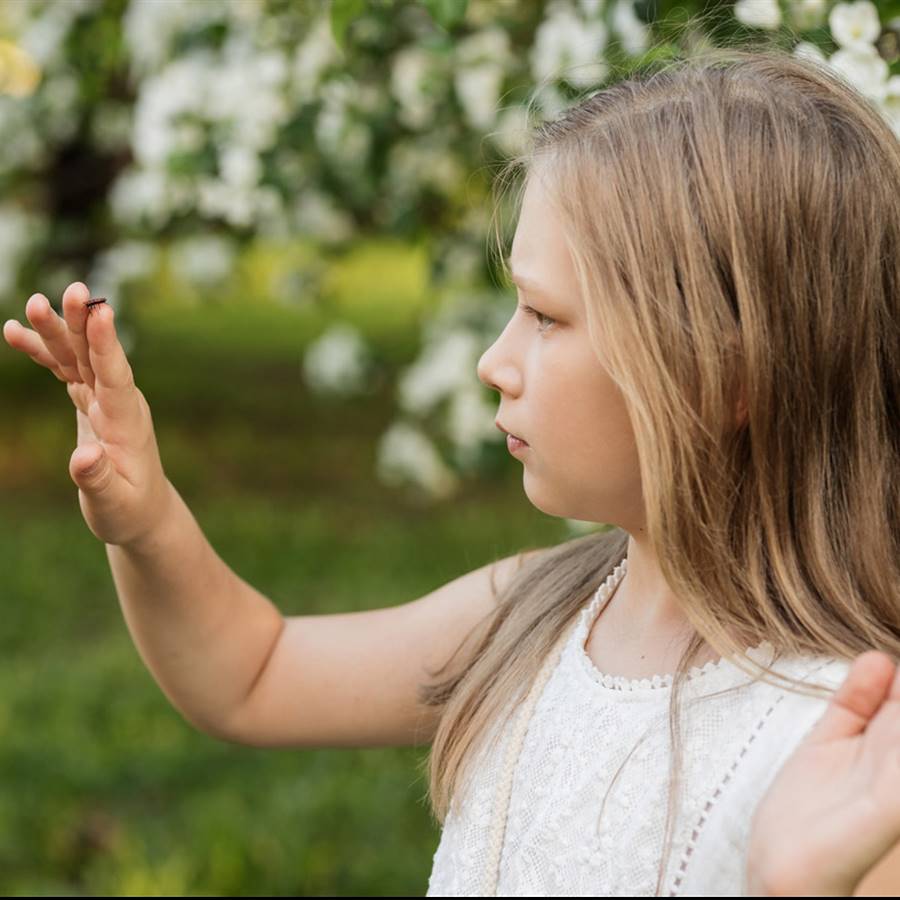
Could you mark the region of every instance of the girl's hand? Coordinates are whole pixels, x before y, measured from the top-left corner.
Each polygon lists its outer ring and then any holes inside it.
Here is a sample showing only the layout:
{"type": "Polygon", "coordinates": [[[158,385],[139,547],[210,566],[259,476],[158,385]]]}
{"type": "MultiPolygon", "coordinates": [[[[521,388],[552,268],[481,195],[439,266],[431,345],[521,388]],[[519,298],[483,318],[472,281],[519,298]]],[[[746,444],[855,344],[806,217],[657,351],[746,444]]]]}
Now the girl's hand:
{"type": "Polygon", "coordinates": [[[752,896],[851,896],[868,871],[900,841],[900,671],[886,653],[872,650],[858,656],[821,717],[776,776],[754,814],[748,850],[747,886],[752,896]]]}
{"type": "Polygon", "coordinates": [[[3,325],[3,337],[11,347],[25,353],[64,382],[76,410],[77,446],[70,459],[68,472],[79,489],[79,504],[89,529],[104,543],[123,545],[137,542],[149,535],[162,519],[170,496],[169,485],[161,464],[149,406],[134,381],[133,373],[115,332],[113,308],[104,303],[87,310],[90,293],[82,282],[71,283],[63,294],[63,319],[56,313],[42,294],[34,294],[26,304],[25,314],[35,331],[28,330],[12,319],[3,325]]]}

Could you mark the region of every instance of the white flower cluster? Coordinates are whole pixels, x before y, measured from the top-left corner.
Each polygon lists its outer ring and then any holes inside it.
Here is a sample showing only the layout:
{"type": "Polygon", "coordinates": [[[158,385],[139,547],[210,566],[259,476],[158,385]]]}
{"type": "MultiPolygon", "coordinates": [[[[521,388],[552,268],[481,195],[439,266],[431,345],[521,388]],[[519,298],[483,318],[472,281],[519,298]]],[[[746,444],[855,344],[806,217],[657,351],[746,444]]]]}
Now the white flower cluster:
{"type": "Polygon", "coordinates": [[[320,395],[333,395],[346,396],[364,392],[368,386],[372,363],[369,348],[358,329],[345,321],[332,326],[306,349],[303,361],[303,373],[306,384],[314,392],[320,395]]]}
{"type": "Polygon", "coordinates": [[[78,125],[78,111],[76,101],[79,89],[77,79],[61,50],[74,23],[79,17],[99,7],[102,0],[72,0],[64,3],[46,4],[37,16],[31,0],[3,0],[0,19],[5,31],[15,35],[15,43],[0,41],[14,55],[0,54],[0,85],[5,82],[10,73],[7,69],[23,64],[39,73],[41,94],[29,96],[26,104],[18,94],[0,93],[0,131],[5,136],[0,148],[0,174],[17,170],[39,171],[48,161],[50,141],[62,141],[71,137],[78,125]]]}
{"type": "MultiPolygon", "coordinates": [[[[190,214],[263,235],[305,234],[324,244],[352,239],[357,226],[348,199],[370,204],[372,222],[387,229],[421,215],[431,192],[448,199],[454,229],[442,243],[446,281],[473,302],[497,308],[492,298],[472,297],[488,223],[454,206],[472,174],[473,155],[484,136],[505,156],[524,151],[531,126],[529,104],[507,96],[524,83],[546,119],[568,105],[566,85],[580,91],[603,85],[616,43],[627,55],[639,55],[650,45],[650,29],[639,19],[635,0],[549,0],[529,46],[513,46],[514,31],[504,25],[515,3],[469,0],[465,38],[441,47],[425,9],[418,3],[398,4],[397,21],[380,19],[371,6],[352,25],[359,53],[345,54],[332,38],[329,4],[268,4],[262,0],[128,0],[121,23],[135,103],[105,97],[86,118],[76,73],[68,61],[67,40],[78,18],[105,9],[104,0],[0,0],[0,17],[13,45],[41,70],[41,84],[28,104],[0,92],[0,176],[40,171],[84,119],[97,146],[116,155],[129,148],[134,162],[120,173],[107,196],[112,216],[127,237],[98,257],[89,281],[114,300],[128,281],[145,275],[159,257],[140,237],[190,214]],[[356,64],[383,41],[391,29],[391,56],[356,64]]],[[[437,495],[449,495],[458,481],[452,471],[471,467],[485,447],[503,439],[493,425],[494,409],[474,371],[487,337],[471,319],[450,320],[439,310],[425,334],[421,355],[401,377],[397,395],[399,420],[382,440],[379,470],[388,479],[402,476],[437,495]],[[454,461],[450,466],[429,438],[435,412],[454,461]]],[[[840,48],[828,59],[812,42],[800,42],[793,51],[834,67],[881,106],[900,136],[900,84],[874,46],[882,30],[877,5],[867,0],[736,0],[736,20],[753,28],[778,29],[785,18],[802,31],[827,26],[840,48]]],[[[372,357],[361,334],[341,323],[310,346],[302,364],[310,388],[337,396],[364,391],[372,357]]],[[[200,288],[218,284],[231,273],[236,248],[229,237],[207,233],[180,237],[167,258],[177,273],[200,288]]],[[[15,287],[17,268],[48,231],[46,219],[10,201],[0,208],[0,298],[15,287]]],[[[48,278],[72,280],[82,274],[59,270],[48,278]]],[[[10,66],[0,39],[0,70],[10,66]]]]}
{"type": "Polygon", "coordinates": [[[0,204],[0,293],[5,293],[11,290],[14,285],[14,276],[21,262],[32,246],[31,236],[33,232],[42,230],[44,224],[40,217],[26,212],[16,203],[0,204]]]}
{"type": "Polygon", "coordinates": [[[429,499],[444,499],[452,496],[461,480],[446,464],[428,436],[420,429],[405,422],[397,422],[383,435],[379,445],[376,464],[377,477],[386,484],[394,486],[413,485],[426,494],[429,499]]]}
{"type": "Polygon", "coordinates": [[[178,275],[199,288],[210,288],[223,283],[232,273],[236,259],[236,247],[233,239],[224,235],[216,234],[196,234],[182,238],[171,246],[169,252],[169,260],[173,269],[178,275]]]}
{"type": "Polygon", "coordinates": [[[589,87],[604,80],[608,73],[608,67],[602,55],[608,41],[609,35],[607,27],[601,19],[585,21],[568,2],[553,1],[548,7],[548,16],[536,31],[535,42],[530,55],[531,71],[536,84],[563,78],[575,87],[589,87]]]}
{"type": "Polygon", "coordinates": [[[87,279],[93,295],[106,297],[115,308],[120,303],[122,286],[128,282],[147,277],[157,270],[159,263],[159,249],[149,241],[124,240],[98,254],[87,279]]]}
{"type": "MultiPolygon", "coordinates": [[[[486,390],[477,377],[477,364],[485,345],[484,330],[466,326],[465,321],[478,313],[496,315],[496,305],[487,298],[450,294],[425,328],[423,349],[418,359],[403,372],[397,387],[398,406],[405,419],[394,424],[382,438],[378,454],[396,478],[410,465],[409,477],[423,487],[427,487],[420,474],[420,468],[432,473],[443,497],[452,494],[459,484],[458,478],[450,479],[433,462],[439,451],[428,436],[424,423],[437,413],[441,414],[442,433],[449,439],[454,463],[458,469],[465,470],[475,465],[485,445],[502,443],[504,437],[495,426],[496,407],[486,396],[486,390]],[[404,454],[396,458],[391,455],[399,446],[404,454]],[[397,444],[397,433],[407,437],[397,444]],[[400,433],[394,429],[402,425],[400,433]]],[[[489,330],[496,324],[492,321],[486,324],[489,330]]]]}
{"type": "MultiPolygon", "coordinates": [[[[878,7],[869,0],[836,3],[829,11],[827,0],[789,0],[788,12],[794,26],[802,30],[820,27],[827,20],[830,32],[839,49],[828,58],[818,46],[808,41],[799,41],[794,50],[795,55],[820,62],[842,75],[847,81],[881,108],[896,134],[900,137],[900,75],[891,76],[889,66],[874,44],[883,32],[878,7]]],[[[738,0],[734,7],[735,16],[742,24],[769,30],[778,29],[783,23],[782,7],[777,0],[738,0]]]]}
{"type": "Polygon", "coordinates": [[[511,65],[512,56],[508,32],[496,27],[490,27],[477,32],[460,42],[455,51],[454,78],[455,91],[469,125],[480,132],[494,126],[497,115],[497,105],[503,83],[511,65]]]}
{"type": "Polygon", "coordinates": [[[346,78],[324,81],[329,68],[342,61],[343,53],[333,41],[327,8],[311,20],[305,36],[290,51],[279,45],[279,19],[256,0],[130,0],[123,24],[133,77],[139,87],[130,139],[136,165],[121,174],[109,197],[115,218],[124,226],[160,228],[176,215],[195,210],[208,219],[220,219],[233,227],[254,227],[261,233],[279,235],[323,229],[326,241],[350,236],[353,222],[317,188],[306,186],[301,156],[291,157],[287,169],[296,179],[297,191],[289,200],[264,180],[263,156],[278,144],[280,131],[300,106],[314,101],[321,105],[313,131],[321,153],[342,167],[364,168],[370,140],[364,116],[352,122],[347,114],[351,105],[370,114],[379,97],[376,87],[356,84],[346,78]],[[182,55],[175,51],[178,40],[214,26],[225,27],[226,38],[218,50],[202,42],[182,55]],[[214,173],[174,164],[181,159],[208,155],[210,148],[216,160],[214,173]]]}
{"type": "Polygon", "coordinates": [[[433,123],[436,112],[436,102],[438,94],[446,80],[446,71],[436,54],[414,43],[398,51],[392,61],[390,88],[392,95],[398,106],[398,121],[411,130],[423,130],[433,123]]]}
{"type": "MultiPolygon", "coordinates": [[[[150,218],[151,228],[163,225],[173,214],[195,208],[210,218],[220,217],[233,226],[245,226],[284,214],[277,191],[260,185],[262,170],[259,154],[273,145],[278,130],[290,113],[284,90],[289,66],[280,50],[255,48],[244,34],[234,34],[218,55],[205,48],[177,59],[145,78],[135,106],[132,145],[138,167],[121,175],[124,187],[113,191],[114,209],[120,221],[135,225],[134,219],[150,218]],[[217,172],[179,179],[169,173],[172,158],[199,153],[211,143],[217,156],[217,172]],[[152,193],[154,201],[150,208],[134,202],[134,196],[143,198],[152,193]]],[[[145,0],[129,10],[145,6],[145,0]]]]}

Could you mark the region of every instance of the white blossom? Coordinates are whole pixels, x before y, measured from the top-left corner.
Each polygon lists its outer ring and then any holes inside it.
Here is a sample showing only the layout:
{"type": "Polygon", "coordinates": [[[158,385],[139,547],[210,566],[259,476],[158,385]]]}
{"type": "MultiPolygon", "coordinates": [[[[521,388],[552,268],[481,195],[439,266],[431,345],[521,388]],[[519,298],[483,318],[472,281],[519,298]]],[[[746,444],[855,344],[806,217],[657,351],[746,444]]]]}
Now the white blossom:
{"type": "Polygon", "coordinates": [[[450,192],[466,174],[462,164],[448,147],[450,142],[442,137],[442,133],[433,133],[426,136],[395,143],[388,152],[388,173],[387,182],[393,196],[406,200],[413,196],[424,187],[429,186],[443,192],[450,192]]]}
{"type": "Polygon", "coordinates": [[[435,61],[429,52],[415,45],[410,45],[395,53],[392,63],[390,85],[392,95],[400,107],[398,117],[403,124],[412,129],[421,129],[430,123],[434,114],[434,100],[431,95],[435,78],[435,61]]]}
{"type": "Polygon", "coordinates": [[[521,154],[525,149],[529,132],[529,119],[528,110],[520,104],[503,109],[498,117],[497,126],[490,136],[507,157],[521,154]]]}
{"type": "Polygon", "coordinates": [[[623,49],[630,55],[637,55],[644,52],[649,45],[650,29],[636,14],[634,0],[617,0],[613,10],[612,24],[615,30],[620,36],[623,49]]]}
{"type": "Polygon", "coordinates": [[[469,125],[478,130],[488,129],[494,122],[497,114],[497,103],[505,74],[505,69],[501,65],[485,64],[459,69],[454,74],[455,91],[469,125]]]}
{"type": "Polygon", "coordinates": [[[605,6],[604,0],[579,0],[579,5],[584,16],[588,18],[597,17],[602,14],[605,6]]]}
{"type": "Polygon", "coordinates": [[[488,28],[474,33],[460,42],[455,52],[454,79],[455,91],[470,125],[479,130],[487,129],[495,122],[499,95],[511,58],[509,35],[500,28],[488,28]]]}
{"type": "Polygon", "coordinates": [[[175,272],[195,285],[208,286],[221,282],[231,274],[235,259],[235,246],[231,239],[221,235],[209,234],[198,234],[183,238],[173,244],[170,249],[169,259],[175,272]]]}
{"type": "Polygon", "coordinates": [[[574,11],[566,5],[551,5],[548,17],[538,26],[530,55],[531,71],[535,81],[564,79],[577,87],[587,87],[603,80],[608,75],[608,66],[602,56],[608,37],[608,29],[601,19],[586,23],[575,15],[574,11]]]}
{"type": "Polygon", "coordinates": [[[17,39],[17,44],[43,67],[47,67],[61,51],[71,23],[70,18],[66,15],[59,15],[60,11],[65,10],[65,5],[58,4],[48,8],[42,15],[31,20],[17,39]]]}
{"type": "Polygon", "coordinates": [[[557,117],[569,104],[559,88],[551,82],[545,82],[535,88],[532,95],[532,99],[540,108],[544,120],[551,120],[557,117]]]}
{"type": "Polygon", "coordinates": [[[454,50],[456,64],[464,66],[488,63],[507,64],[511,59],[511,51],[509,35],[504,29],[495,26],[482,29],[469,35],[460,41],[454,50]]]}
{"type": "Polygon", "coordinates": [[[322,15],[314,22],[306,38],[296,49],[291,65],[292,87],[296,100],[302,104],[312,101],[315,97],[320,81],[328,68],[342,59],[342,51],[334,40],[328,15],[322,15]]]}
{"type": "Polygon", "coordinates": [[[18,204],[10,202],[0,205],[0,297],[9,295],[16,283],[16,274],[23,258],[33,244],[40,240],[46,229],[39,218],[24,211],[18,204]]]}
{"type": "Polygon", "coordinates": [[[777,29],[782,24],[782,12],[777,0],[737,0],[734,6],[734,13],[739,22],[748,26],[771,30],[777,29]]]}
{"type": "Polygon", "coordinates": [[[47,3],[39,8],[30,0],[2,0],[2,16],[7,33],[16,34],[16,44],[44,69],[51,69],[63,56],[64,43],[75,20],[85,14],[99,9],[104,0],[69,0],[65,2],[47,3]]]}
{"type": "Polygon", "coordinates": [[[458,478],[444,462],[434,445],[420,429],[403,422],[397,422],[390,427],[380,440],[377,450],[376,470],[379,478],[386,483],[395,486],[407,483],[413,483],[426,491],[431,497],[444,498],[451,495],[458,486],[458,478]]]}
{"type": "Polygon", "coordinates": [[[277,134],[278,129],[291,113],[284,94],[284,86],[287,76],[287,61],[280,51],[257,52],[250,44],[242,43],[229,45],[231,49],[214,68],[205,73],[206,115],[214,121],[230,123],[232,136],[244,145],[260,149],[270,146],[277,134]]]}
{"type": "Polygon", "coordinates": [[[853,86],[868,97],[880,102],[886,98],[889,67],[871,43],[840,49],[830,56],[828,62],[830,67],[841,75],[853,86]]]}
{"type": "Polygon", "coordinates": [[[310,389],[319,394],[351,395],[362,392],[366,385],[370,362],[368,347],[358,329],[347,323],[342,322],[332,326],[306,349],[303,360],[303,371],[305,380],[310,389]]]}
{"type": "Polygon", "coordinates": [[[251,188],[257,185],[262,174],[262,166],[257,152],[245,146],[234,143],[230,143],[219,149],[219,169],[224,182],[239,188],[251,188]]]}
{"type": "MultiPolygon", "coordinates": [[[[143,182],[161,188],[162,196],[150,197],[146,191],[138,195],[152,203],[146,217],[161,225],[174,210],[182,211],[193,203],[204,216],[219,217],[236,226],[262,225],[269,229],[285,221],[281,203],[267,186],[260,186],[262,171],[259,154],[271,145],[290,112],[283,93],[288,68],[284,54],[275,50],[255,51],[250,37],[238,36],[226,42],[219,59],[208,49],[195,50],[145,78],[135,106],[132,147],[139,168],[155,171],[143,182]],[[176,178],[166,173],[167,162],[176,154],[190,154],[202,148],[208,140],[208,126],[215,129],[221,179],[212,178],[204,173],[176,178]]],[[[142,215],[136,198],[118,205],[131,208],[132,217],[142,215]]]]}
{"type": "Polygon", "coordinates": [[[791,18],[795,26],[802,30],[807,30],[821,26],[826,20],[827,0],[790,0],[789,9],[791,18]]]}
{"type": "Polygon", "coordinates": [[[350,77],[342,77],[325,83],[321,89],[322,105],[314,126],[316,141],[325,155],[353,171],[365,165],[371,145],[371,133],[367,124],[359,118],[354,118],[351,113],[359,88],[350,77]]]}
{"type": "Polygon", "coordinates": [[[176,60],[156,75],[145,79],[136,101],[133,121],[132,148],[136,161],[142,166],[149,168],[165,164],[169,156],[184,149],[179,144],[180,133],[175,125],[179,117],[186,114],[203,115],[208,108],[205,87],[209,79],[208,72],[214,64],[208,52],[198,52],[176,60]]]}
{"type": "Polygon", "coordinates": [[[237,187],[215,178],[202,178],[197,180],[197,208],[204,215],[211,218],[220,218],[237,227],[247,227],[253,223],[256,207],[254,192],[250,189],[237,187]]]}
{"type": "Polygon", "coordinates": [[[403,372],[398,384],[398,403],[405,412],[421,415],[427,413],[437,404],[460,387],[470,383],[475,375],[479,351],[476,337],[472,332],[458,327],[426,340],[425,347],[417,360],[403,372]]]}
{"type": "Polygon", "coordinates": [[[123,18],[123,37],[129,52],[129,59],[133,74],[137,80],[160,67],[170,58],[172,46],[178,34],[203,25],[219,21],[227,21],[230,13],[239,12],[234,4],[224,0],[130,0],[125,10],[123,18]]]}
{"type": "Polygon", "coordinates": [[[810,42],[804,41],[800,41],[793,49],[793,55],[813,61],[822,64],[827,64],[827,58],[821,49],[816,45],[810,42]]]}
{"type": "Polygon", "coordinates": [[[115,220],[122,225],[137,226],[145,222],[152,228],[161,227],[169,219],[172,208],[172,191],[165,173],[156,169],[150,168],[137,170],[132,169],[122,172],[113,184],[108,196],[108,200],[115,220]]]}
{"type": "Polygon", "coordinates": [[[117,288],[123,283],[147,277],[154,272],[158,264],[159,252],[155,245],[147,241],[125,239],[101,252],[95,258],[92,269],[87,280],[92,286],[101,282],[108,285],[113,285],[117,288]]]}
{"type": "Polygon", "coordinates": [[[0,131],[3,135],[3,139],[0,143],[0,172],[22,169],[33,171],[38,171],[47,163],[49,146],[36,129],[34,120],[23,103],[16,98],[0,95],[0,131]]]}
{"type": "Polygon", "coordinates": [[[883,102],[883,108],[888,120],[898,137],[900,137],[900,75],[894,75],[888,79],[883,102]]]}
{"type": "Polygon", "coordinates": [[[873,45],[881,33],[881,26],[877,6],[868,0],[858,0],[852,3],[838,3],[829,12],[828,21],[832,36],[838,45],[846,49],[858,49],[865,50],[873,45]]]}
{"type": "Polygon", "coordinates": [[[446,415],[446,431],[460,453],[460,462],[469,461],[484,441],[496,443],[506,439],[495,426],[496,410],[495,404],[486,402],[483,387],[473,379],[473,383],[459,387],[451,396],[446,415]]]}
{"type": "Polygon", "coordinates": [[[291,212],[293,224],[300,232],[328,242],[337,242],[348,239],[354,232],[354,224],[352,219],[344,210],[337,206],[330,195],[314,187],[307,187],[298,194],[291,212]]]}

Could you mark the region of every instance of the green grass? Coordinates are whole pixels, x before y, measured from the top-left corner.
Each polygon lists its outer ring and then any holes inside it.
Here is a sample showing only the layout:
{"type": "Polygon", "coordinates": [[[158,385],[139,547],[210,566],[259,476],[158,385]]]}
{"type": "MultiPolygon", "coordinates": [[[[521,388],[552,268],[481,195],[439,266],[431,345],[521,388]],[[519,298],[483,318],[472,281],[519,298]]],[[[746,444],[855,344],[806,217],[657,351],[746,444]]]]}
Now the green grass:
{"type": "MultiPolygon", "coordinates": [[[[0,366],[4,429],[0,447],[0,562],[5,590],[0,634],[0,892],[6,895],[424,895],[439,834],[430,822],[419,765],[428,748],[261,750],[219,742],[194,730],[168,702],[137,654],[119,608],[103,547],[84,525],[67,467],[74,444],[74,412],[61,382],[2,344],[0,366]]],[[[144,315],[136,324],[138,341],[130,362],[153,411],[164,464],[216,550],[238,574],[271,598],[286,615],[367,609],[405,603],[500,555],[565,539],[563,523],[535,511],[522,492],[520,463],[504,459],[495,476],[469,484],[460,497],[432,508],[379,485],[373,474],[375,442],[391,420],[389,394],[340,404],[324,404],[306,395],[298,370],[304,333],[295,310],[268,310],[243,321],[233,309],[211,315],[144,315]]]]}

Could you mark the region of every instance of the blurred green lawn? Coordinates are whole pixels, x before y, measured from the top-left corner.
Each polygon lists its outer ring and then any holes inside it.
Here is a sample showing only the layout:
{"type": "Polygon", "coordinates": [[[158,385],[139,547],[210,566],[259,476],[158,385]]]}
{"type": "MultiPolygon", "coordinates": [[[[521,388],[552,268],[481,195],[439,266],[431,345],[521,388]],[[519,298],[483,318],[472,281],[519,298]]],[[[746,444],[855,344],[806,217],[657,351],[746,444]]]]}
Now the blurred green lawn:
{"type": "MultiPolygon", "coordinates": [[[[428,748],[261,750],[218,742],[192,729],[170,705],[137,654],[123,621],[103,548],[83,522],[67,467],[75,442],[74,411],[61,381],[1,343],[0,360],[3,436],[0,442],[0,550],[5,606],[0,629],[0,888],[3,895],[424,895],[439,834],[429,818],[419,765],[428,748]]],[[[436,508],[418,504],[379,484],[373,474],[376,440],[392,419],[388,388],[373,398],[328,404],[307,395],[299,372],[305,325],[296,308],[218,306],[193,310],[144,312],[134,322],[139,339],[131,358],[137,381],[151,405],[166,469],[221,557],[289,615],[368,609],[408,602],[493,558],[566,539],[563,523],[532,508],[521,488],[521,465],[510,457],[495,476],[468,485],[461,496],[436,508]]]]}

